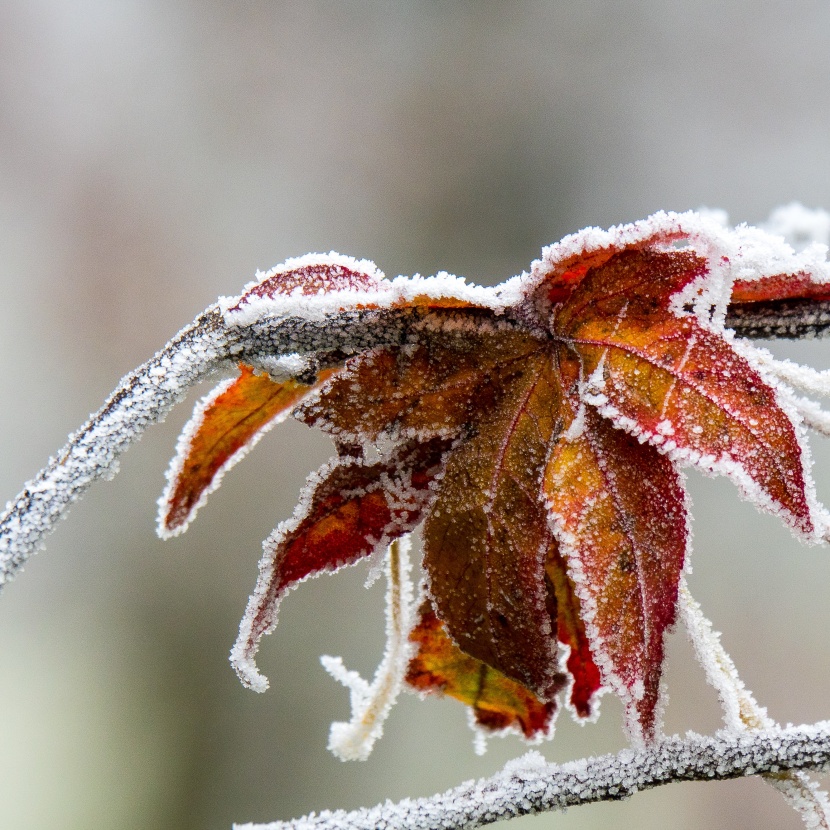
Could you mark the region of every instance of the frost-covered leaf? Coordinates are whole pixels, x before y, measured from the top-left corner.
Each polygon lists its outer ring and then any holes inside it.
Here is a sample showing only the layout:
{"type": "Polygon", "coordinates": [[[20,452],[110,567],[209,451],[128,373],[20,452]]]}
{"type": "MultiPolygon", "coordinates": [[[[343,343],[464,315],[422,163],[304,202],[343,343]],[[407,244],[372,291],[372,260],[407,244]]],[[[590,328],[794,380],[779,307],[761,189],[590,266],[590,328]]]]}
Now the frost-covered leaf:
{"type": "Polygon", "coordinates": [[[159,529],[163,536],[173,535],[184,530],[209,493],[219,485],[223,473],[237,462],[266,430],[276,423],[314,389],[319,387],[335,370],[319,372],[316,383],[309,385],[293,379],[275,383],[267,374],[256,374],[251,367],[241,363],[239,376],[228,383],[220,385],[202,401],[180,439],[179,452],[168,473],[169,485],[160,501],[159,529]]]}
{"type": "Polygon", "coordinates": [[[686,554],[688,532],[685,499],[680,479],[667,457],[648,444],[640,442],[612,426],[588,407],[579,412],[570,411],[564,434],[556,444],[545,473],[545,490],[554,518],[554,528],[575,587],[592,652],[603,673],[605,682],[621,697],[626,706],[628,728],[634,737],[654,738],[666,629],[674,623],[679,580],[686,554]]]}
{"type": "MultiPolygon", "coordinates": [[[[518,729],[528,740],[551,735],[557,709],[556,699],[542,701],[522,684],[512,680],[487,664],[465,653],[451,639],[429,603],[426,599],[419,610],[419,619],[409,637],[418,649],[409,664],[405,680],[414,690],[429,694],[446,694],[471,707],[477,725],[491,731],[518,729]]],[[[561,674],[557,678],[560,688],[566,681],[561,674]]]]}
{"type": "Polygon", "coordinates": [[[541,349],[516,366],[506,382],[500,405],[475,424],[475,432],[450,457],[424,531],[424,563],[435,608],[454,640],[466,652],[520,682],[546,701],[556,692],[557,645],[550,614],[543,570],[551,538],[540,487],[549,445],[556,434],[560,392],[550,356],[541,349]]]}
{"type": "Polygon", "coordinates": [[[287,261],[284,265],[277,267],[246,287],[245,292],[230,306],[229,311],[238,311],[244,306],[254,304],[259,300],[265,300],[294,295],[306,296],[373,292],[384,288],[383,275],[372,262],[355,260],[332,252],[327,255],[313,254],[287,261]]]}
{"type": "Polygon", "coordinates": [[[647,256],[655,251],[658,246],[665,247],[684,237],[685,233],[681,228],[670,225],[666,227],[658,226],[652,229],[644,229],[644,233],[622,234],[615,239],[611,233],[598,240],[599,244],[589,245],[574,245],[571,250],[567,250],[548,263],[540,263],[535,277],[540,284],[537,290],[537,298],[557,305],[566,301],[588,273],[604,267],[610,261],[623,259],[628,255],[641,260],[644,251],[647,256]]]}
{"type": "Polygon", "coordinates": [[[677,460],[730,476],[750,500],[783,516],[794,527],[809,537],[814,530],[808,502],[801,449],[792,421],[780,407],[774,390],[724,336],[708,329],[691,315],[680,316],[665,310],[672,295],[704,272],[703,260],[683,252],[663,253],[634,252],[620,255],[587,276],[557,316],[554,327],[580,357],[587,398],[617,425],[649,440],[677,460]]]}
{"type": "Polygon", "coordinates": [[[540,347],[539,340],[524,332],[504,331],[496,335],[486,327],[492,323],[492,316],[475,313],[436,316],[434,324],[425,329],[415,342],[403,346],[378,349],[349,361],[341,374],[326,385],[322,393],[300,409],[298,416],[309,425],[319,426],[340,439],[375,442],[384,433],[403,437],[456,434],[459,428],[494,406],[505,388],[499,377],[540,347]]]}
{"type": "MultiPolygon", "coordinates": [[[[261,636],[272,629],[283,594],[302,580],[384,550],[390,542],[424,522],[424,564],[429,602],[411,636],[420,648],[410,667],[409,683],[422,690],[441,689],[469,704],[479,725],[516,728],[529,738],[547,734],[564,690],[575,718],[594,719],[600,694],[610,689],[621,699],[632,739],[650,741],[658,738],[665,635],[675,620],[679,581],[688,550],[689,520],[681,467],[688,464],[729,477],[754,504],[777,514],[809,542],[828,537],[828,516],[816,503],[802,431],[808,426],[830,432],[830,414],[792,392],[830,393],[830,379],[774,359],[724,328],[744,310],[764,304],[820,304],[830,299],[830,269],[818,244],[794,250],[780,238],[746,226],[730,230],[715,215],[660,214],[630,225],[581,231],[544,250],[529,272],[488,290],[447,275],[386,280],[373,264],[329,253],[288,261],[219,306],[227,326],[266,332],[274,320],[296,321],[303,354],[309,352],[304,327],[360,322],[334,352],[311,350],[308,366],[338,366],[318,388],[298,390],[294,417],[331,435],[341,456],[312,478],[291,521],[283,523],[266,543],[258,581],[233,652],[233,663],[248,686],[265,688],[253,661],[261,636]],[[368,329],[391,322],[393,335],[373,337],[368,329]]],[[[224,440],[211,443],[207,425],[191,432],[209,448],[185,449],[184,457],[200,467],[181,473],[190,483],[181,496],[171,483],[173,528],[182,526],[224,468],[260,433],[258,395],[279,415],[293,406],[287,399],[306,377],[298,371],[284,386],[250,372],[209,399],[204,424],[218,423],[224,440]]],[[[279,351],[256,358],[267,369],[287,355],[279,351]]]]}
{"type": "Polygon", "coordinates": [[[737,280],[733,287],[730,302],[734,304],[744,304],[758,302],[783,301],[797,299],[830,300],[830,283],[816,281],[811,274],[804,272],[791,274],[778,274],[752,280],[737,280]]]}
{"type": "Polygon", "coordinates": [[[450,444],[442,438],[430,442],[400,446],[387,458],[371,464],[354,458],[339,459],[324,466],[308,483],[294,518],[282,524],[265,543],[257,588],[250,600],[233,653],[233,663],[245,684],[262,691],[267,685],[253,663],[260,639],[276,625],[278,609],[283,596],[300,581],[323,572],[331,572],[387,547],[391,541],[411,531],[420,522],[435,493],[429,487],[441,468],[441,461],[450,444]]]}

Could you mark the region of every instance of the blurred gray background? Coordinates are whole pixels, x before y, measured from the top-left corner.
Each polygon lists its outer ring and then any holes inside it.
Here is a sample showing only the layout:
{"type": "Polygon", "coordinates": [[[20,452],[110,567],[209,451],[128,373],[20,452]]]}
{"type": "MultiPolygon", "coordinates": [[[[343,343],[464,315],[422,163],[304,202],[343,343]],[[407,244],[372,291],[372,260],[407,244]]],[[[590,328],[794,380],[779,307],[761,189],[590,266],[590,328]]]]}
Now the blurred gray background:
{"type": "MultiPolygon", "coordinates": [[[[119,381],[218,296],[236,293],[254,274],[290,256],[330,249],[375,260],[390,276],[445,269],[487,284],[518,273],[550,242],[581,227],[636,220],[658,209],[725,208],[734,221],[762,221],[775,206],[793,201],[830,208],[830,7],[826,1],[502,2],[203,0],[0,0],[0,499],[11,498],[119,381]]],[[[496,740],[477,758],[461,704],[404,697],[368,763],[341,764],[325,751],[329,721],[348,717],[348,696],[319,666],[320,653],[342,654],[348,666],[370,674],[382,652],[382,585],[365,592],[362,568],[305,584],[285,602],[278,631],[263,646],[261,663],[273,685],[264,697],[242,689],[226,661],[254,577],[262,538],[291,511],[304,476],[331,453],[326,440],[293,422],[274,430],[225,481],[186,536],[163,544],[154,535],[155,502],[176,437],[200,391],[127,455],[115,482],[97,485],[0,600],[0,827],[219,830],[234,821],[267,820],[430,793],[494,771],[525,748],[517,739],[496,740]]],[[[752,689],[777,720],[800,722],[830,717],[829,550],[803,548],[773,519],[740,502],[731,485],[689,474],[696,514],[692,586],[752,689]]],[[[796,828],[801,825],[776,793],[754,780],[724,784],[680,785],[639,795],[630,801],[519,821],[515,826],[577,828],[796,828]]],[[[720,713],[681,630],[670,640],[668,731],[715,730],[720,713]]],[[[562,761],[623,746],[617,701],[605,697],[600,723],[579,728],[564,714],[545,755],[562,761]]],[[[778,353],[830,367],[830,342],[777,347],[778,353]]],[[[830,498],[828,445],[813,442],[819,492],[830,498]]]]}

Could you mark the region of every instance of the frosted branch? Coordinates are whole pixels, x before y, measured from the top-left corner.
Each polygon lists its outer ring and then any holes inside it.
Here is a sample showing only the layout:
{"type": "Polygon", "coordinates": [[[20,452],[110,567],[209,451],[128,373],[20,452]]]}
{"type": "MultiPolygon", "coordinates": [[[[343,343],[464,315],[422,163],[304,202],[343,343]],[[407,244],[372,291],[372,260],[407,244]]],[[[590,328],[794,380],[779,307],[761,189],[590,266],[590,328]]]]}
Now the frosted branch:
{"type": "Polygon", "coordinates": [[[830,762],[830,721],[813,725],[748,733],[727,732],[709,738],[690,733],[684,738],[672,737],[653,747],[636,751],[627,748],[619,753],[558,765],[546,763],[540,754],[531,751],[490,778],[467,783],[439,795],[350,811],[324,811],[291,821],[260,824],[235,824],[235,830],[366,830],[393,827],[397,830],[424,830],[464,828],[468,830],[502,820],[603,801],[623,800],[639,791],[675,782],[724,780],[763,773],[776,773],[782,770],[825,770],[830,762]]]}
{"type": "MultiPolygon", "coordinates": [[[[217,371],[226,370],[241,359],[263,368],[288,355],[347,355],[386,343],[401,341],[427,310],[386,308],[380,310],[346,311],[307,318],[294,316],[261,318],[245,326],[229,326],[218,306],[210,307],[140,368],[124,377],[110,398],[25,487],[0,517],[0,586],[12,579],[74,501],[84,494],[93,481],[116,474],[118,456],[152,424],[160,422],[192,386],[217,371]]],[[[830,303],[786,301],[775,303],[754,303],[749,307],[730,309],[726,323],[742,336],[769,338],[815,337],[830,328],[830,303]]]]}
{"type": "Polygon", "coordinates": [[[401,339],[421,314],[411,310],[350,311],[311,320],[296,317],[266,318],[246,327],[228,325],[218,307],[211,307],[177,335],[151,359],[123,378],[112,395],[84,426],[69,437],[67,443],[23,489],[0,517],[0,587],[13,578],[75,500],[81,497],[95,480],[115,476],[120,455],[152,424],[160,422],[190,388],[215,372],[231,369],[240,359],[257,366],[291,354],[312,355],[349,354],[401,339]]]}
{"type": "Polygon", "coordinates": [[[750,303],[742,306],[730,307],[726,317],[726,326],[741,336],[758,339],[800,339],[825,336],[830,326],[830,301],[800,300],[800,299],[750,303]]]}

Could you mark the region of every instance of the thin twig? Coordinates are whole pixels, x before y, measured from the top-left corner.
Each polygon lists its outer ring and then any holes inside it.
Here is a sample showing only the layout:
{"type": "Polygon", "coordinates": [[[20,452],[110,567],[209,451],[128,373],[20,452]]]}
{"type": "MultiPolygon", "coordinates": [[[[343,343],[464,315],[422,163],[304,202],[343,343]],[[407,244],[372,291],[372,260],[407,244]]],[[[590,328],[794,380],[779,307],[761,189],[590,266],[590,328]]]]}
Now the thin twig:
{"type": "MultiPolygon", "coordinates": [[[[724,719],[728,729],[753,732],[777,727],[775,723],[741,680],[733,661],[722,645],[719,634],[713,631],[710,621],[703,614],[699,605],[690,593],[685,579],[682,579],[679,593],[679,610],[700,663],[704,668],[709,683],[718,693],[724,713],[724,719]]],[[[805,771],[783,770],[761,775],[763,779],[782,794],[787,801],[801,816],[806,827],[830,830],[827,795],[809,777],[805,771]]]]}
{"type": "Polygon", "coordinates": [[[399,830],[467,830],[502,820],[591,803],[624,799],[642,790],[674,782],[723,780],[785,769],[825,769],[830,762],[830,721],[810,726],[755,732],[726,732],[709,738],[690,733],[685,738],[673,737],[645,750],[626,749],[619,753],[559,765],[549,764],[535,751],[511,763],[493,777],[465,784],[436,796],[385,804],[353,811],[328,811],[285,822],[234,825],[237,830],[376,830],[387,827],[399,830]]]}
{"type": "Polygon", "coordinates": [[[830,302],[807,299],[796,299],[749,303],[730,306],[726,318],[726,326],[732,329],[740,336],[756,339],[801,339],[825,336],[830,328],[830,302]]]}

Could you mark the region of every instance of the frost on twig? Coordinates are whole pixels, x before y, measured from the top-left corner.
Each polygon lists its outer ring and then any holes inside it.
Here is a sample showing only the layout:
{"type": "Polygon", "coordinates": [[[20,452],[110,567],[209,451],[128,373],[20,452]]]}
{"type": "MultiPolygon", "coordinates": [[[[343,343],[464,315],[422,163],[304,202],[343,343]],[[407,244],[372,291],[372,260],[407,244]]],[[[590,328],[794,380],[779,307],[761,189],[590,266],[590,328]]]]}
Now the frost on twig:
{"type": "Polygon", "coordinates": [[[376,740],[382,736],[384,723],[399,694],[411,649],[407,636],[412,624],[412,609],[413,595],[410,574],[411,567],[408,556],[410,545],[409,536],[391,542],[386,562],[387,566],[386,628],[387,641],[385,654],[370,684],[356,672],[346,669],[341,657],[321,656],[321,662],[330,675],[349,689],[352,714],[350,722],[334,722],[331,726],[328,748],[341,760],[367,760],[376,740]]]}
{"type": "Polygon", "coordinates": [[[212,306],[185,328],[151,359],[123,378],[107,402],[77,431],[69,436],[67,443],[23,489],[0,516],[0,587],[13,578],[52,530],[74,501],[81,497],[95,480],[115,476],[119,456],[153,424],[160,422],[194,385],[217,372],[228,371],[242,359],[255,366],[282,356],[340,350],[351,354],[380,344],[397,341],[420,314],[408,310],[352,311],[306,319],[291,316],[261,319],[248,327],[229,326],[217,306],[212,306]]]}
{"type": "MultiPolygon", "coordinates": [[[[718,693],[722,706],[727,729],[735,732],[767,730],[775,727],[775,723],[767,714],[766,709],[759,705],[739,677],[734,663],[721,644],[720,635],[712,630],[711,624],[705,616],[683,580],[680,587],[679,598],[680,612],[699,661],[704,668],[708,681],[718,693]]],[[[803,771],[785,770],[765,773],[761,776],[772,786],[781,792],[789,804],[800,813],[807,828],[830,828],[830,808],[826,794],[803,771]]]]}
{"type": "Polygon", "coordinates": [[[780,770],[824,770],[830,762],[830,723],[822,722],[811,726],[743,732],[725,732],[709,738],[690,733],[684,738],[672,737],[648,749],[633,750],[557,765],[547,763],[535,750],[512,762],[491,778],[470,782],[433,797],[405,800],[352,811],[325,811],[291,821],[235,825],[235,830],[372,830],[386,826],[398,830],[470,829],[506,819],[592,803],[624,799],[642,790],[674,782],[722,780],[780,770]]]}

